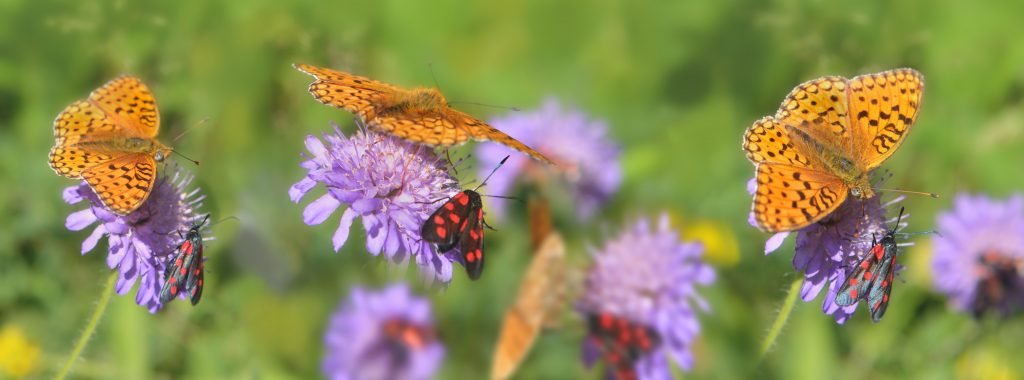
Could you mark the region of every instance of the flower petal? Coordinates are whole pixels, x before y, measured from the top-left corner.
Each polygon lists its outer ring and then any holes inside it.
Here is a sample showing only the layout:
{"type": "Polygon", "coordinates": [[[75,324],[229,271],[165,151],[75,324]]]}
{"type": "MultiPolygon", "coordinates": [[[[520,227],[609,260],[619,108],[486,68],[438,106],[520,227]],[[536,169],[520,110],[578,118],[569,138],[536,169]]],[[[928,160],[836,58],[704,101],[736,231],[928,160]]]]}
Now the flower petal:
{"type": "Polygon", "coordinates": [[[297,203],[300,201],[303,196],[318,183],[308,177],[304,177],[304,178],[290,187],[288,193],[290,198],[292,202],[297,203]]]}
{"type": "Polygon", "coordinates": [[[82,244],[81,253],[84,254],[94,249],[100,239],[107,234],[106,230],[105,225],[101,224],[95,228],[91,234],[84,240],[82,244]]]}
{"type": "Polygon", "coordinates": [[[86,209],[71,213],[66,219],[66,223],[65,224],[66,228],[72,231],[79,231],[94,223],[97,219],[96,215],[92,212],[92,208],[88,208],[86,209]]]}
{"type": "Polygon", "coordinates": [[[304,223],[308,225],[317,225],[322,223],[339,207],[341,203],[329,194],[325,194],[308,205],[303,212],[304,223]]]}
{"type": "Polygon", "coordinates": [[[351,209],[346,209],[342,215],[338,229],[335,232],[332,237],[332,241],[335,252],[338,252],[347,240],[353,220],[359,215],[351,209]]]}
{"type": "Polygon", "coordinates": [[[766,255],[771,253],[778,249],[784,242],[786,238],[789,234],[789,232],[781,232],[775,234],[766,241],[765,246],[765,253],[766,255]]]}

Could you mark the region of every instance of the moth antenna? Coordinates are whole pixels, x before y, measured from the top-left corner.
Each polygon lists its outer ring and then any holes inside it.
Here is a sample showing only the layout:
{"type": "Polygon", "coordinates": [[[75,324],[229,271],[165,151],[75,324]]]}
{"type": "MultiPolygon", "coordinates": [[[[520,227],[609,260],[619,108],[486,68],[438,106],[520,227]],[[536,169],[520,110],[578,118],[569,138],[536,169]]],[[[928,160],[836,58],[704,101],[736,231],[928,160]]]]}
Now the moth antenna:
{"type": "Polygon", "coordinates": [[[932,234],[941,237],[943,236],[936,230],[932,230],[930,231],[911,232],[907,233],[894,233],[894,235],[905,236],[924,235],[928,234],[932,234]]]}
{"type": "Polygon", "coordinates": [[[509,196],[495,195],[479,194],[483,197],[487,197],[504,199],[513,200],[521,202],[524,200],[518,197],[509,196]]]}
{"type": "Polygon", "coordinates": [[[922,195],[937,199],[939,196],[938,194],[934,193],[915,191],[895,189],[879,188],[875,190],[894,192],[917,195],[922,195]]]}
{"type": "Polygon", "coordinates": [[[228,220],[234,220],[240,222],[242,221],[238,218],[234,216],[230,216],[221,219],[214,222],[210,225],[211,227],[215,225],[219,224],[228,220]]]}
{"type": "Polygon", "coordinates": [[[475,191],[486,184],[486,183],[493,174],[509,159],[510,155],[506,155],[499,163],[488,175],[474,190],[475,191]]]}

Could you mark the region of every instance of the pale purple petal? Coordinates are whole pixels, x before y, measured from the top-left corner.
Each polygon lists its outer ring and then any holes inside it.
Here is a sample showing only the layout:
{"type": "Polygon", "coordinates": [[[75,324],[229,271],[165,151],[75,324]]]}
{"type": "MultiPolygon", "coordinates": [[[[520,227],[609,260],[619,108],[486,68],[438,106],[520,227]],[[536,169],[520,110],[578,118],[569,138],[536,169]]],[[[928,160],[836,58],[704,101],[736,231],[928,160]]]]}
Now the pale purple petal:
{"type": "Polygon", "coordinates": [[[304,223],[308,225],[317,225],[322,223],[342,204],[327,193],[316,200],[312,202],[304,209],[303,216],[304,223]]]}
{"type": "Polygon", "coordinates": [[[434,324],[429,302],[425,299],[414,296],[404,284],[397,284],[378,291],[368,291],[358,287],[353,289],[348,298],[331,317],[324,338],[326,348],[321,370],[328,379],[369,379],[374,378],[402,380],[417,380],[434,378],[445,356],[444,347],[434,331],[434,324]],[[418,334],[423,341],[423,345],[409,345],[397,337],[389,336],[388,324],[397,324],[418,334]]]}
{"type": "MultiPolygon", "coordinates": [[[[424,245],[427,249],[412,249],[408,242],[421,242],[420,227],[436,206],[429,206],[431,201],[450,197],[459,191],[457,182],[447,171],[447,161],[432,150],[360,127],[353,135],[346,136],[337,129],[321,138],[310,136],[304,141],[312,158],[300,164],[309,172],[288,190],[292,201],[299,201],[304,194],[321,183],[327,189],[326,194],[308,205],[302,216],[308,225],[320,224],[342,204],[348,207],[332,237],[333,246],[337,252],[348,240],[352,223],[360,217],[367,236],[367,249],[371,255],[379,255],[382,251],[393,263],[400,264],[417,255],[440,257],[431,245],[424,245]]],[[[424,266],[429,260],[412,260],[424,266]]],[[[420,268],[433,270],[433,264],[420,268]]],[[[443,275],[434,271],[436,277],[443,275]]]]}
{"type": "MultiPolygon", "coordinates": [[[[685,369],[693,368],[691,347],[699,331],[699,325],[693,305],[706,308],[706,304],[695,291],[696,285],[709,285],[716,277],[712,268],[702,261],[703,245],[682,242],[663,215],[655,227],[645,219],[640,219],[620,235],[611,239],[599,250],[592,250],[593,263],[586,275],[583,293],[577,304],[577,309],[586,317],[596,313],[608,313],[653,329],[661,339],[661,347],[641,358],[637,365],[638,373],[657,377],[670,375],[669,367],[664,358],[667,354],[675,364],[685,369]]],[[[584,339],[584,365],[589,365],[594,355],[590,339],[584,339]]]]}

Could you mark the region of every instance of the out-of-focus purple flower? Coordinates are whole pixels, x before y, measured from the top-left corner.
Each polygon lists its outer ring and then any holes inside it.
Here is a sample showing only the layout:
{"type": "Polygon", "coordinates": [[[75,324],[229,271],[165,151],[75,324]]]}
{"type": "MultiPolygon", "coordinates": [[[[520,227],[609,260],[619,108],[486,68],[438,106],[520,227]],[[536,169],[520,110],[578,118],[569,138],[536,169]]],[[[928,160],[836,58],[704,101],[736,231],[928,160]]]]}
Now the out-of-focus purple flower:
{"type": "MultiPolygon", "coordinates": [[[[480,178],[484,178],[504,157],[511,155],[504,168],[496,172],[488,182],[489,192],[496,194],[509,193],[518,177],[525,176],[532,181],[544,181],[544,177],[552,176],[567,183],[576,205],[577,215],[582,220],[589,218],[618,188],[622,179],[620,164],[620,148],[607,134],[607,125],[601,121],[590,120],[580,111],[563,109],[556,99],[547,99],[538,111],[492,119],[490,124],[554,160],[559,165],[555,167],[539,163],[503,145],[491,143],[480,144],[478,148],[480,178]]],[[[502,218],[505,202],[496,199],[489,211],[502,218]]]]}
{"type": "MultiPolygon", "coordinates": [[[[666,353],[680,368],[689,369],[694,365],[690,347],[699,331],[699,323],[696,316],[695,306],[707,311],[708,305],[696,292],[695,285],[708,285],[714,281],[715,275],[711,267],[702,261],[703,247],[698,243],[684,243],[670,226],[667,215],[662,215],[657,227],[653,228],[647,220],[641,218],[634,226],[608,242],[599,250],[592,250],[593,264],[586,276],[585,289],[576,307],[585,317],[597,313],[607,313],[652,328],[659,336],[663,346],[637,361],[637,371],[642,379],[671,377],[665,357],[666,353]]],[[[596,349],[588,338],[583,346],[584,362],[588,366],[595,361],[596,349]]]]}
{"type": "Polygon", "coordinates": [[[352,290],[348,299],[332,316],[325,335],[326,355],[322,363],[322,370],[328,378],[336,380],[362,380],[385,379],[408,380],[432,378],[439,368],[444,357],[444,349],[435,332],[430,303],[425,299],[414,296],[405,284],[395,284],[379,291],[368,291],[357,287],[352,290]]]}
{"type": "Polygon", "coordinates": [[[335,125],[333,134],[324,134],[323,141],[315,136],[307,136],[305,143],[312,157],[301,165],[309,171],[305,177],[289,189],[290,200],[297,203],[318,184],[323,184],[328,192],[305,207],[303,215],[306,225],[315,225],[325,222],[343,203],[349,206],[341,215],[341,222],[332,239],[335,251],[339,250],[347,241],[352,223],[357,217],[361,218],[367,234],[366,248],[373,255],[383,254],[391,263],[404,264],[412,257],[426,278],[446,283],[450,282],[452,273],[451,262],[460,260],[456,249],[442,255],[437,254],[435,246],[421,239],[420,228],[428,216],[442,204],[436,201],[449,198],[459,191],[458,182],[447,172],[447,161],[428,147],[411,143],[398,138],[368,130],[362,126],[351,136],[345,136],[335,125]]]}
{"type": "Polygon", "coordinates": [[[955,309],[972,312],[977,317],[990,310],[997,311],[1005,316],[1024,307],[1024,197],[1016,194],[1003,202],[979,195],[960,194],[955,199],[953,209],[938,216],[937,221],[939,236],[934,239],[933,273],[935,287],[949,298],[950,303],[955,309]]]}
{"type": "Polygon", "coordinates": [[[136,303],[147,308],[151,312],[156,312],[163,306],[159,301],[159,292],[163,284],[166,261],[181,242],[180,232],[185,231],[200,217],[194,211],[200,207],[205,196],[198,194],[199,189],[187,190],[193,179],[192,175],[176,167],[168,166],[159,176],[148,199],[136,211],[124,216],[116,215],[104,207],[93,190],[85,183],[66,188],[63,193],[64,200],[71,205],[88,200],[88,208],[74,212],[66,218],[66,228],[75,231],[83,230],[94,223],[100,223],[82,243],[82,255],[94,249],[101,238],[107,235],[108,247],[107,266],[120,272],[115,288],[119,295],[128,294],[138,278],[140,284],[136,296],[136,303]]]}
{"type": "MultiPolygon", "coordinates": [[[[833,316],[837,323],[844,324],[856,310],[857,304],[841,308],[833,302],[846,277],[865,255],[869,254],[874,238],[880,239],[891,229],[889,225],[896,222],[896,217],[887,217],[889,208],[905,198],[901,196],[882,204],[880,192],[875,197],[865,200],[849,196],[840,207],[820,221],[795,232],[797,236],[793,264],[794,268],[804,273],[805,279],[801,292],[801,299],[806,302],[812,302],[827,284],[828,288],[822,307],[824,313],[833,316]]],[[[774,235],[767,241],[765,253],[768,254],[778,249],[791,232],[782,232],[774,235]]],[[[906,227],[909,213],[905,213],[896,229],[899,231],[906,227]]],[[[747,222],[756,227],[752,213],[747,222]]],[[[749,183],[747,192],[754,193],[749,183]]],[[[895,270],[900,271],[903,266],[898,266],[895,270]]],[[[902,242],[901,247],[911,244],[902,242]]]]}

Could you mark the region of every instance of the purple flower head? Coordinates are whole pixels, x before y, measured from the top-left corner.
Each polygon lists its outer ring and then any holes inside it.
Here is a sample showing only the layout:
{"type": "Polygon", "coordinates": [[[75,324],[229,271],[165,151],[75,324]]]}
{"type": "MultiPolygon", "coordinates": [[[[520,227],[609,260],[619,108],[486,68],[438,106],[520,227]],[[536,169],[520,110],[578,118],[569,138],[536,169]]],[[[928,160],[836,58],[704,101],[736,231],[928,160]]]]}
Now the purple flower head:
{"type": "Polygon", "coordinates": [[[1001,201],[978,195],[959,194],[955,199],[953,209],[938,216],[937,221],[939,236],[934,239],[934,254],[932,263],[935,287],[949,298],[950,303],[955,309],[972,312],[977,317],[990,310],[997,311],[1005,316],[1024,307],[1024,197],[1017,195],[1001,201]]]}
{"type": "Polygon", "coordinates": [[[66,227],[73,231],[82,230],[98,221],[99,225],[93,231],[82,243],[82,255],[94,249],[101,238],[107,236],[109,249],[107,259],[108,266],[120,272],[115,288],[119,295],[128,294],[138,278],[140,283],[135,303],[147,307],[150,312],[156,312],[163,306],[159,301],[159,292],[163,284],[166,261],[181,242],[180,233],[189,229],[194,221],[201,217],[194,212],[200,207],[205,196],[198,194],[198,189],[186,190],[193,179],[192,175],[177,167],[168,165],[160,173],[149,197],[138,209],[128,215],[120,216],[106,209],[99,200],[96,194],[84,181],[80,184],[66,188],[63,193],[64,200],[71,205],[88,200],[88,208],[71,213],[66,220],[66,227]]]}
{"type": "Polygon", "coordinates": [[[334,380],[379,379],[428,379],[433,377],[439,368],[444,357],[444,348],[434,332],[434,325],[430,304],[426,299],[415,297],[404,284],[396,284],[379,291],[368,291],[357,287],[352,290],[348,300],[332,315],[325,335],[326,355],[322,363],[322,370],[327,377],[334,380]]]}
{"type": "MultiPolygon", "coordinates": [[[[675,231],[670,227],[667,215],[662,215],[657,227],[653,228],[647,220],[641,219],[630,229],[606,243],[601,250],[592,250],[593,263],[586,276],[584,291],[576,307],[585,317],[598,313],[607,313],[653,329],[661,339],[661,347],[637,361],[637,372],[641,378],[671,378],[665,357],[665,352],[680,368],[689,369],[694,365],[690,347],[699,331],[695,308],[708,309],[706,302],[697,294],[695,286],[713,283],[715,276],[713,270],[701,260],[703,248],[699,243],[682,242],[675,231]]],[[[595,361],[596,349],[588,338],[583,345],[584,361],[588,366],[595,361]]]]}
{"type": "MultiPolygon", "coordinates": [[[[828,288],[822,307],[825,314],[832,315],[837,323],[844,324],[856,309],[857,304],[844,307],[837,306],[834,301],[839,289],[853,269],[870,251],[874,240],[880,240],[890,229],[890,224],[895,223],[897,217],[887,217],[887,211],[895,204],[903,200],[903,196],[897,197],[885,204],[881,203],[881,193],[876,193],[875,197],[865,200],[849,196],[840,207],[820,221],[795,232],[797,236],[793,264],[794,268],[804,273],[805,279],[801,292],[802,301],[812,302],[827,284],[828,288]]],[[[765,254],[768,254],[778,249],[790,232],[782,232],[772,236],[766,244],[765,254]]],[[[897,231],[902,230],[907,224],[908,214],[904,214],[897,231]]],[[[752,226],[756,226],[752,212],[748,221],[752,226]]],[[[754,193],[749,183],[748,192],[754,193]]],[[[895,270],[899,271],[903,268],[899,265],[895,270]]],[[[910,244],[902,242],[901,247],[910,244]]]]}
{"type": "Polygon", "coordinates": [[[407,142],[398,138],[368,130],[362,126],[351,136],[345,136],[335,127],[335,134],[324,134],[323,140],[313,136],[306,137],[306,146],[313,157],[301,164],[309,173],[288,190],[292,201],[297,203],[319,183],[326,187],[327,193],[306,206],[303,215],[306,225],[315,225],[325,222],[343,203],[349,207],[340,216],[340,225],[333,236],[334,250],[339,250],[348,239],[352,222],[359,216],[367,233],[366,249],[374,256],[382,254],[391,262],[404,265],[412,256],[425,277],[447,283],[451,280],[452,269],[451,262],[460,260],[456,249],[443,255],[437,254],[435,246],[421,239],[420,230],[425,219],[443,203],[437,201],[449,198],[459,191],[458,183],[447,171],[447,161],[428,147],[407,142]]]}
{"type": "MultiPolygon", "coordinates": [[[[588,120],[587,115],[577,110],[564,110],[556,99],[549,99],[535,112],[511,115],[491,120],[492,125],[556,161],[558,167],[541,164],[503,145],[491,143],[480,144],[477,151],[481,179],[506,156],[511,155],[504,168],[500,170],[488,181],[489,191],[495,194],[504,194],[511,191],[516,179],[522,174],[534,181],[539,177],[555,174],[563,181],[567,182],[576,204],[577,214],[580,220],[586,220],[604,204],[618,188],[622,179],[620,164],[620,147],[609,138],[606,124],[601,121],[588,120]]],[[[505,201],[496,200],[491,210],[498,218],[503,217],[505,201]]]]}

